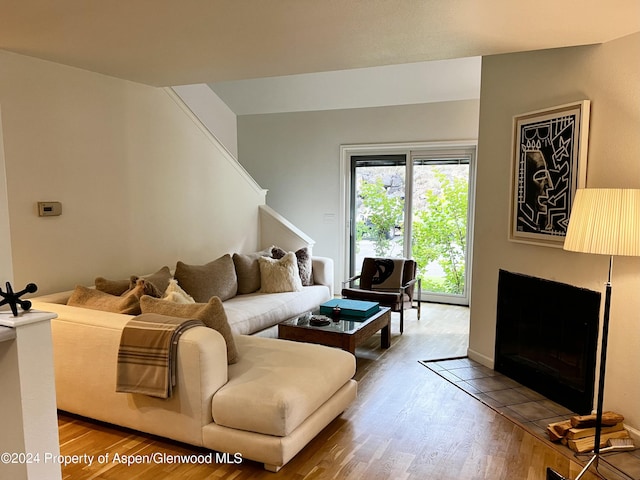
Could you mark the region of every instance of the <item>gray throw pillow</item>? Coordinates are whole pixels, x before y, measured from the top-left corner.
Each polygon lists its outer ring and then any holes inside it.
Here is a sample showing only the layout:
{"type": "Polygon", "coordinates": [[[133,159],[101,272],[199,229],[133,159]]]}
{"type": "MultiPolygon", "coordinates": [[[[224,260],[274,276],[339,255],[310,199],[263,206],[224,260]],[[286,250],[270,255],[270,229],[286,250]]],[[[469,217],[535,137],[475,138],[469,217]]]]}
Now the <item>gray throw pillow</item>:
{"type": "Polygon", "coordinates": [[[237,294],[247,294],[255,292],[259,290],[261,286],[260,266],[258,260],[261,257],[271,257],[271,247],[270,249],[258,252],[247,254],[233,253],[233,260],[237,276],[238,287],[237,294]]]}
{"type": "MultiPolygon", "coordinates": [[[[95,280],[95,286],[97,290],[114,295],[120,295],[133,287],[139,277],[132,274],[129,279],[115,280],[106,279],[105,277],[97,277],[95,280]]],[[[165,266],[156,272],[150,275],[142,277],[147,281],[153,284],[161,294],[165,291],[172,276],[168,266],[165,266]]]]}
{"type": "Polygon", "coordinates": [[[169,282],[172,277],[171,271],[168,266],[165,266],[156,272],[150,275],[137,278],[143,278],[147,282],[152,283],[157,289],[160,295],[168,288],[169,282]]]}
{"type": "Polygon", "coordinates": [[[189,265],[178,260],[174,276],[180,286],[198,303],[206,303],[214,296],[219,297],[222,302],[235,296],[237,292],[237,277],[233,261],[229,253],[215,260],[204,265],[189,265]]]}
{"type": "Polygon", "coordinates": [[[130,279],[115,280],[111,280],[104,277],[96,277],[94,282],[96,290],[112,295],[118,296],[129,290],[130,286],[130,279]]]}

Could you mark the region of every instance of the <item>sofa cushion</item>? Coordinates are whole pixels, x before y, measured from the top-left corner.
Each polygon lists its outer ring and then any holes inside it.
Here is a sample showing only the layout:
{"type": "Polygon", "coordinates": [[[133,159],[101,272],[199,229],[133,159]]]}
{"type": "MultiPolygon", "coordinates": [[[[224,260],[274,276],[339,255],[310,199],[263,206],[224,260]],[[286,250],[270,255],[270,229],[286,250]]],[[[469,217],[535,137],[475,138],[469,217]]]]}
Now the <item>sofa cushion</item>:
{"type": "Polygon", "coordinates": [[[355,375],[355,356],[342,350],[318,345],[252,336],[239,335],[237,341],[239,361],[228,369],[229,380],[214,396],[212,402],[212,414],[215,423],[226,427],[276,436],[287,436],[355,375]]]}
{"type": "Polygon", "coordinates": [[[110,294],[99,290],[80,285],[76,286],[72,294],[66,305],[77,306],[97,310],[123,314],[136,315],[141,313],[140,306],[140,298],[144,293],[144,285],[142,281],[139,285],[119,296],[110,294]]]}
{"type": "Polygon", "coordinates": [[[315,285],[308,287],[303,287],[303,291],[266,294],[257,292],[245,295],[239,295],[224,302],[224,306],[232,331],[236,334],[253,334],[273,326],[294,316],[317,309],[319,305],[331,298],[329,287],[322,285],[315,285]]]}
{"type": "MultiPolygon", "coordinates": [[[[313,284],[312,271],[312,257],[309,248],[305,247],[294,252],[297,260],[298,268],[301,281],[303,286],[309,286],[313,284]]],[[[283,258],[287,252],[275,245],[271,250],[271,256],[276,259],[283,258]]]]}
{"type": "Polygon", "coordinates": [[[214,329],[220,333],[225,340],[227,348],[227,360],[229,364],[235,363],[238,358],[238,353],[233,335],[230,328],[222,303],[218,297],[213,297],[206,303],[180,304],[165,300],[155,298],[148,296],[143,296],[140,300],[140,304],[142,313],[154,313],[176,317],[201,320],[207,327],[214,329]]]}
{"type": "Polygon", "coordinates": [[[222,302],[235,296],[237,292],[237,279],[233,261],[229,253],[204,265],[189,265],[178,260],[174,276],[180,286],[199,303],[206,303],[214,296],[219,297],[222,302]]]}
{"type": "Polygon", "coordinates": [[[296,258],[293,252],[290,252],[280,259],[276,259],[265,257],[259,258],[261,281],[260,293],[277,293],[301,291],[303,287],[300,278],[296,258]]]}

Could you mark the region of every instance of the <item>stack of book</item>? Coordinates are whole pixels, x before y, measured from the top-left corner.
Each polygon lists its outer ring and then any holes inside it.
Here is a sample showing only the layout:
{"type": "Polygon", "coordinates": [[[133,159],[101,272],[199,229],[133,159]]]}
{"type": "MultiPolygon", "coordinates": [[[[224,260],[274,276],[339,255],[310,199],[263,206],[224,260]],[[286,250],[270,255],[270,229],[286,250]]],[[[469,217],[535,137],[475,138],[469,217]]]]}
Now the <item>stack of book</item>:
{"type": "Polygon", "coordinates": [[[340,316],[345,317],[354,317],[363,319],[369,317],[380,310],[379,303],[375,302],[346,299],[332,299],[320,305],[320,313],[325,315],[332,316],[335,307],[340,307],[340,316]]]}

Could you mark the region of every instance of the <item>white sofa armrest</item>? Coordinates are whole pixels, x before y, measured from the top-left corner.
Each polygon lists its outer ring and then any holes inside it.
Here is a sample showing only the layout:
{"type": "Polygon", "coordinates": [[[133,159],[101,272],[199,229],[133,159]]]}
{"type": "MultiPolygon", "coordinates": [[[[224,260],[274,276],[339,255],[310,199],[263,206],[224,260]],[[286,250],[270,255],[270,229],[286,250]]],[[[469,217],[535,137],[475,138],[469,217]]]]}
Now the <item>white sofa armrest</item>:
{"type": "Polygon", "coordinates": [[[329,288],[332,297],[334,294],[334,269],[333,258],[325,257],[312,256],[312,271],[314,284],[327,285],[329,288]]]}
{"type": "Polygon", "coordinates": [[[67,291],[59,292],[38,296],[30,298],[30,300],[42,303],[48,303],[66,305],[74,290],[69,290],[67,291]]]}
{"type": "Polygon", "coordinates": [[[202,445],[202,427],[212,422],[211,401],[214,393],[227,382],[228,372],[225,341],[217,331],[206,327],[195,327],[184,332],[179,341],[177,365],[177,384],[171,398],[165,400],[144,395],[121,393],[115,392],[119,342],[123,328],[133,316],[64,305],[34,301],[34,309],[56,312],[58,317],[51,322],[52,332],[55,375],[58,409],[196,445],[202,445]]]}

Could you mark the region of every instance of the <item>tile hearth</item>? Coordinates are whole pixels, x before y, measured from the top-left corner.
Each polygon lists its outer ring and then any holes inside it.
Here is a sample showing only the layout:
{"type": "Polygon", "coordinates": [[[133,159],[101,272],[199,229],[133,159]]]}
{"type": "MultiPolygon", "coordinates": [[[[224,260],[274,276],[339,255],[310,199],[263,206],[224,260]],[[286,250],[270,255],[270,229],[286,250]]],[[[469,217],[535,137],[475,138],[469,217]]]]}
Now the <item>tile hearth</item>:
{"type": "Polygon", "coordinates": [[[425,366],[502,414],[518,422],[528,429],[542,436],[546,436],[546,426],[550,423],[565,420],[576,414],[568,409],[550,400],[538,393],[499,373],[466,357],[462,358],[432,362],[424,362],[425,366]]]}
{"type": "MultiPolygon", "coordinates": [[[[548,424],[569,419],[575,413],[538,393],[505,376],[466,357],[460,358],[420,362],[426,367],[495,410],[540,438],[549,441],[546,429],[548,424]]],[[[605,459],[607,463],[611,463],[624,473],[617,474],[613,472],[604,478],[640,480],[640,448],[632,452],[621,452],[609,455],[605,459]]],[[[568,448],[555,444],[560,448],[567,448],[568,454],[574,454],[568,448]]]]}

